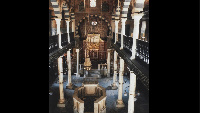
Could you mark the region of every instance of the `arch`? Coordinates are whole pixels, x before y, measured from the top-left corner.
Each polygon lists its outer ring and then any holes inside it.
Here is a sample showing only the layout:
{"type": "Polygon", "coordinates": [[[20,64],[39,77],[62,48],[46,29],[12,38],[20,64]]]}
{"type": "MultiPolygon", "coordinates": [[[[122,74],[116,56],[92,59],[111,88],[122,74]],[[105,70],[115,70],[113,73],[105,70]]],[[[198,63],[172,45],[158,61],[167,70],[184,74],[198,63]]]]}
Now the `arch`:
{"type": "Polygon", "coordinates": [[[52,8],[53,6],[54,13],[57,18],[61,19],[62,17],[59,4],[57,0],[51,0],[52,8]]]}
{"type": "Polygon", "coordinates": [[[64,19],[69,20],[69,8],[67,3],[65,2],[67,1],[63,1],[62,4],[62,8],[64,12],[64,19]]]}
{"type": "MultiPolygon", "coordinates": [[[[99,19],[101,19],[107,23],[108,23],[108,24],[107,24],[109,32],[108,30],[109,33],[109,37],[110,36],[112,35],[111,31],[111,27],[110,23],[107,22],[109,21],[107,20],[103,17],[99,15],[92,15],[92,14],[88,16],[93,17],[99,17],[99,19]]],[[[78,24],[75,28],[76,30],[75,31],[75,35],[79,35],[79,27],[83,20],[84,20],[89,17],[85,16],[80,20],[79,20],[78,24]]]]}
{"type": "Polygon", "coordinates": [[[124,5],[122,11],[122,18],[127,18],[128,10],[131,0],[125,0],[124,3],[124,5]]]}

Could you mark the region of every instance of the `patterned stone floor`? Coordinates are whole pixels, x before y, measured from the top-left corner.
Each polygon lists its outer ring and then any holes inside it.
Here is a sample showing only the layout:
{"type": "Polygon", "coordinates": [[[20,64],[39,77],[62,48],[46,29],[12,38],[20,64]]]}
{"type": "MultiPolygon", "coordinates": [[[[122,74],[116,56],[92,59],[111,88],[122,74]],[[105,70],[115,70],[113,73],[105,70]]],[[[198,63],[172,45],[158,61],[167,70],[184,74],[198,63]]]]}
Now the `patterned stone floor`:
{"type": "MultiPolygon", "coordinates": [[[[74,92],[74,90],[66,89],[65,87],[67,84],[67,75],[63,75],[64,85],[64,94],[66,101],[66,107],[64,108],[57,108],[57,105],[59,97],[59,90],[58,77],[55,81],[50,88],[53,93],[52,95],[49,95],[49,113],[73,113],[73,100],[72,96],[74,92]]],[[[127,82],[125,83],[124,81],[123,87],[123,94],[125,93],[125,89],[127,93],[127,97],[123,95],[122,99],[123,99],[125,106],[124,108],[118,109],[115,107],[115,103],[118,97],[118,90],[106,90],[106,96],[107,94],[106,103],[106,112],[109,113],[127,113],[128,111],[128,104],[129,82],[130,82],[128,78],[125,75],[123,80],[127,82]]],[[[135,97],[138,99],[135,102],[135,113],[149,113],[149,103],[147,97],[144,96],[144,94],[140,93],[140,96],[135,97]]],[[[102,78],[98,79],[99,85],[100,85],[105,88],[106,88],[112,84],[112,77],[108,78],[102,78]]],[[[83,77],[76,78],[76,76],[74,75],[72,75],[72,83],[77,86],[81,86],[83,81],[83,77]]],[[[117,85],[118,87],[118,84],[117,85]]],[[[137,93],[137,90],[136,91],[137,93]]]]}

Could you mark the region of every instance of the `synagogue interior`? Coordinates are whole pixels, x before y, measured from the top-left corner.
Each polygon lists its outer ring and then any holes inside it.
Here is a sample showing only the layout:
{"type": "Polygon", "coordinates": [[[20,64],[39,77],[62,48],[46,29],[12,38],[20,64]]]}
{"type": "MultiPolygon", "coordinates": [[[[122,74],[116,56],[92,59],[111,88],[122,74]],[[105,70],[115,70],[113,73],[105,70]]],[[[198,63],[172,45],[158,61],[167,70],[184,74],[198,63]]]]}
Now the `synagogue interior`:
{"type": "Polygon", "coordinates": [[[49,113],[149,113],[149,0],[49,0],[49,113]]]}

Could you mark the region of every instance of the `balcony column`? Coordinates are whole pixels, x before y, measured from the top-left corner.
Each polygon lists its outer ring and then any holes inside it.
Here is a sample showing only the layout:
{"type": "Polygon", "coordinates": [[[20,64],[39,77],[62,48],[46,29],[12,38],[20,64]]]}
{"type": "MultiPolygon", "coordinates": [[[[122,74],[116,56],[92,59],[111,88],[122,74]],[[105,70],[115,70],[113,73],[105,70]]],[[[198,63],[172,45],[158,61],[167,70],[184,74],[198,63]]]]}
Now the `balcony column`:
{"type": "Polygon", "coordinates": [[[69,43],[70,43],[70,39],[69,30],[69,22],[71,21],[67,20],[66,19],[67,30],[68,42],[69,43]]]}
{"type": "Polygon", "coordinates": [[[72,19],[72,32],[75,32],[75,19],[72,19]]]}
{"type": "Polygon", "coordinates": [[[115,41],[114,43],[115,45],[118,40],[118,26],[119,20],[115,20],[115,41]]]}
{"type": "Polygon", "coordinates": [[[115,16],[116,15],[112,14],[112,19],[111,23],[112,27],[112,35],[114,31],[115,33],[115,16]]]}
{"type": "Polygon", "coordinates": [[[62,62],[63,64],[62,60],[62,56],[61,55],[58,59],[58,67],[59,81],[59,87],[60,97],[59,101],[57,105],[57,107],[65,107],[64,91],[63,90],[63,67],[62,62]]]}
{"type": "Polygon", "coordinates": [[[121,18],[122,25],[121,34],[121,45],[120,49],[123,49],[123,35],[125,35],[125,23],[127,19],[128,18],[121,18]]]}
{"type": "Polygon", "coordinates": [[[146,25],[146,21],[142,21],[141,34],[141,35],[143,39],[143,41],[145,41],[144,38],[145,40],[145,35],[146,25]]]}
{"type": "Polygon", "coordinates": [[[111,49],[107,49],[107,77],[110,77],[110,55],[111,49]]]}
{"type": "Polygon", "coordinates": [[[71,50],[70,48],[67,52],[67,58],[68,72],[68,87],[72,86],[71,79],[71,57],[70,50],[71,50]]]}
{"type": "Polygon", "coordinates": [[[59,49],[62,49],[61,42],[61,36],[60,27],[60,23],[61,19],[55,19],[56,21],[57,27],[58,41],[58,45],[59,49]]]}
{"type": "Polygon", "coordinates": [[[72,26],[72,32],[75,32],[75,17],[74,13],[71,13],[72,26]]]}
{"type": "Polygon", "coordinates": [[[80,77],[79,70],[79,49],[76,49],[77,55],[77,72],[76,77],[80,77]]]}
{"type": "Polygon", "coordinates": [[[140,19],[142,18],[143,14],[134,14],[133,19],[134,19],[134,23],[133,36],[133,40],[132,51],[132,55],[130,59],[135,59],[136,49],[136,39],[138,39],[139,33],[139,29],[140,19]]]}
{"type": "Polygon", "coordinates": [[[118,54],[115,50],[114,53],[114,68],[113,81],[112,87],[115,89],[117,88],[116,84],[117,76],[117,56],[118,54]]]}
{"type": "Polygon", "coordinates": [[[134,99],[135,95],[136,83],[136,75],[132,72],[134,71],[130,71],[130,81],[129,94],[128,107],[128,113],[134,113],[134,99]]]}
{"type": "Polygon", "coordinates": [[[120,56],[120,65],[119,78],[118,94],[118,99],[116,103],[116,107],[120,108],[121,107],[125,107],[125,106],[122,99],[123,85],[123,81],[124,67],[124,61],[120,56]]]}

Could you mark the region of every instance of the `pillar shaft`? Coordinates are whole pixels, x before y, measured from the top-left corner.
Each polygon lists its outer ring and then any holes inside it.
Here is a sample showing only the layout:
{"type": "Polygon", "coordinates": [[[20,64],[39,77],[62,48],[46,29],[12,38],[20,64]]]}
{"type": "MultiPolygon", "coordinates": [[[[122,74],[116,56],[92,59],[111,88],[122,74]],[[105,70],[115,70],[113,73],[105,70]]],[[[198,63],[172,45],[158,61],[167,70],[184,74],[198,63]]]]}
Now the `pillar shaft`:
{"type": "Polygon", "coordinates": [[[62,102],[63,101],[64,103],[64,97],[63,84],[63,68],[62,61],[62,57],[59,57],[58,60],[58,67],[59,81],[59,86],[60,98],[60,102],[62,102]]]}
{"type": "Polygon", "coordinates": [[[70,48],[67,52],[67,58],[68,72],[68,86],[72,85],[71,84],[71,61],[70,48]]]}
{"type": "Polygon", "coordinates": [[[118,97],[118,101],[121,101],[122,103],[122,99],[123,85],[123,80],[124,66],[124,61],[121,57],[120,59],[120,66],[119,79],[119,84],[118,97]]]}
{"type": "Polygon", "coordinates": [[[133,72],[132,70],[130,73],[130,81],[129,94],[128,107],[128,113],[134,113],[134,99],[135,95],[136,83],[136,76],[133,72]]]}
{"type": "Polygon", "coordinates": [[[75,19],[72,19],[72,32],[75,32],[75,19]]]}
{"type": "Polygon", "coordinates": [[[121,35],[121,47],[119,48],[123,49],[123,35],[125,35],[125,23],[127,19],[126,18],[122,18],[121,20],[122,24],[121,35]]]}
{"type": "Polygon", "coordinates": [[[115,20],[115,44],[118,40],[118,26],[119,20],[115,20]]]}
{"type": "Polygon", "coordinates": [[[107,77],[110,77],[110,55],[111,49],[107,49],[107,53],[108,51],[107,56],[107,77]]]}
{"type": "Polygon", "coordinates": [[[67,29],[68,41],[68,43],[70,43],[70,39],[69,30],[69,22],[71,21],[66,21],[67,29]]]}
{"type": "Polygon", "coordinates": [[[77,55],[77,72],[76,76],[79,77],[79,49],[76,49],[77,55]]]}
{"type": "Polygon", "coordinates": [[[113,19],[112,24],[112,32],[115,32],[115,21],[113,19]]]}
{"type": "Polygon", "coordinates": [[[139,25],[140,23],[139,22],[142,17],[140,14],[140,16],[136,16],[135,14],[134,19],[134,23],[133,36],[133,41],[132,50],[132,54],[131,59],[135,59],[136,49],[136,39],[138,39],[139,33],[139,25]]]}
{"type": "Polygon", "coordinates": [[[118,54],[115,50],[114,53],[114,68],[113,81],[113,86],[116,86],[117,72],[117,56],[118,54]]]}
{"type": "Polygon", "coordinates": [[[142,21],[141,33],[142,37],[145,37],[146,23],[146,21],[142,21]]]}
{"type": "Polygon", "coordinates": [[[56,20],[57,28],[58,40],[58,47],[61,49],[62,48],[61,43],[61,36],[60,27],[60,23],[61,19],[54,19],[56,20]]]}

